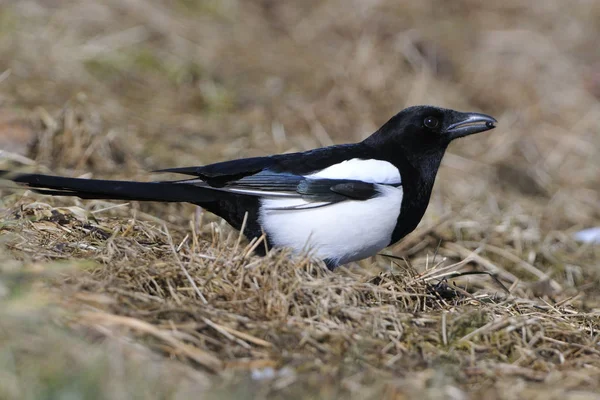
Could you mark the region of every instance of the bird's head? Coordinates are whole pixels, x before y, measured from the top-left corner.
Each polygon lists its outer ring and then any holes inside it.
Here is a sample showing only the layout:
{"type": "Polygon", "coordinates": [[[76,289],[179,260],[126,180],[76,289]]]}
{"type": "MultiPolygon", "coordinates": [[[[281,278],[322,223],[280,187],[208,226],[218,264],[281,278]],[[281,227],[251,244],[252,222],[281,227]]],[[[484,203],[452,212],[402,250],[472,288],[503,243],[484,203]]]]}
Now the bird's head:
{"type": "Polygon", "coordinates": [[[366,139],[364,143],[381,149],[392,156],[399,155],[406,157],[413,165],[424,162],[428,163],[435,162],[439,163],[449,143],[455,139],[490,130],[494,128],[497,121],[491,116],[479,113],[469,112],[463,112],[431,106],[413,106],[400,111],[371,136],[366,139]]]}

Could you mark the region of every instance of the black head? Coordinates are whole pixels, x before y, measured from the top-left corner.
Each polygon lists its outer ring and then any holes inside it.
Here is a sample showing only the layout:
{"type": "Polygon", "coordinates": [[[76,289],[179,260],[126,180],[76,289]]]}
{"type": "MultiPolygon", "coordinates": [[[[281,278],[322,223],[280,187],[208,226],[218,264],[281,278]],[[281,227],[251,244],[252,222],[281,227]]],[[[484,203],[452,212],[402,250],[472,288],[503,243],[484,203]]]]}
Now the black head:
{"type": "Polygon", "coordinates": [[[497,121],[490,116],[478,113],[466,113],[430,106],[415,106],[404,109],[389,120],[375,133],[363,141],[361,145],[366,145],[374,155],[380,156],[396,165],[400,170],[404,194],[401,211],[392,238],[392,244],[411,231],[417,226],[427,207],[437,172],[446,149],[452,140],[493,129],[497,121]]]}
{"type": "Polygon", "coordinates": [[[402,110],[388,121],[376,132],[363,142],[374,147],[378,147],[392,155],[399,152],[411,161],[416,162],[424,161],[433,157],[439,162],[446,148],[452,140],[477,133],[483,132],[494,128],[497,121],[492,117],[484,114],[459,112],[454,110],[428,106],[414,106],[402,110]]]}

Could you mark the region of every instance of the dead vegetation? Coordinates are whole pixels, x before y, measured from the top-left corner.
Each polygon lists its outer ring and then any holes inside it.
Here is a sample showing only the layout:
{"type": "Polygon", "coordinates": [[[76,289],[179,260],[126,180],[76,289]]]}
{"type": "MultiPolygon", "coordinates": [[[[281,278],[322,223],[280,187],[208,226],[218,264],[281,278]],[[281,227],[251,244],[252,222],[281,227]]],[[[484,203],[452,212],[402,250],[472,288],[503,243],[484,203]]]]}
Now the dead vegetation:
{"type": "Polygon", "coordinates": [[[209,397],[496,398],[592,398],[600,388],[600,283],[598,246],[574,242],[572,232],[600,224],[600,137],[597,75],[600,55],[595,51],[600,3],[548,1],[544,7],[514,1],[496,5],[473,2],[354,1],[352,8],[340,0],[296,2],[193,2],[87,1],[41,2],[20,0],[0,9],[0,136],[3,153],[1,169],[41,170],[71,175],[150,179],[144,170],[177,165],[202,164],[220,159],[306,149],[331,143],[360,140],[405,104],[430,103],[463,109],[481,109],[499,118],[499,129],[455,144],[445,159],[426,218],[415,232],[381,256],[328,273],[321,265],[277,251],[262,259],[251,254],[252,245],[214,217],[188,205],[128,204],[45,197],[2,188],[0,295],[0,398],[36,398],[75,394],[88,398],[183,398],[204,393],[209,397]]]}

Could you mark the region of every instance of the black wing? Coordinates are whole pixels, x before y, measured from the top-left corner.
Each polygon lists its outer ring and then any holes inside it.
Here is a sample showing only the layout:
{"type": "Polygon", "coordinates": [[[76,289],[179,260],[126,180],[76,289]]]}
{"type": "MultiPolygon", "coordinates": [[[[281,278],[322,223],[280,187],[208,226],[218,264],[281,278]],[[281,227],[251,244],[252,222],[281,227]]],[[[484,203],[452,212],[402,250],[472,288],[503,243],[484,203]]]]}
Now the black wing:
{"type": "Polygon", "coordinates": [[[279,173],[267,170],[233,181],[227,182],[220,186],[214,186],[203,180],[196,179],[182,181],[178,184],[191,185],[239,194],[268,198],[283,198],[304,200],[307,204],[291,207],[291,209],[320,207],[346,200],[367,200],[380,194],[376,184],[353,180],[314,178],[287,173],[279,173]]]}
{"type": "Polygon", "coordinates": [[[358,200],[367,200],[376,196],[375,184],[359,181],[347,181],[343,182],[336,183],[329,189],[334,193],[345,196],[351,199],[358,200]]]}
{"type": "Polygon", "coordinates": [[[304,152],[241,159],[221,162],[204,166],[164,169],[156,172],[169,172],[195,176],[199,178],[180,181],[181,184],[188,184],[241,194],[269,198],[297,198],[312,204],[303,207],[323,206],[346,200],[367,200],[379,195],[377,184],[349,179],[330,179],[305,176],[352,158],[370,158],[366,149],[358,143],[321,148],[304,152]]]}
{"type": "Polygon", "coordinates": [[[256,157],[232,160],[202,166],[162,169],[153,172],[167,172],[195,176],[214,187],[220,187],[230,182],[237,181],[243,178],[257,174],[261,172],[286,173],[296,175],[307,175],[351,158],[367,158],[371,156],[362,144],[348,144],[325,147],[303,152],[281,154],[264,157],[256,157]]]}
{"type": "Polygon", "coordinates": [[[226,161],[202,166],[162,169],[153,172],[164,172],[175,173],[194,176],[198,177],[212,186],[224,186],[227,182],[238,180],[244,177],[258,173],[273,166],[276,162],[273,157],[256,157],[226,161]]]}
{"type": "Polygon", "coordinates": [[[323,179],[305,178],[298,186],[296,191],[302,200],[306,201],[309,203],[280,207],[269,207],[273,210],[300,210],[305,209],[318,208],[338,203],[347,200],[367,200],[378,196],[380,193],[377,188],[376,184],[359,181],[335,179],[323,179]]]}

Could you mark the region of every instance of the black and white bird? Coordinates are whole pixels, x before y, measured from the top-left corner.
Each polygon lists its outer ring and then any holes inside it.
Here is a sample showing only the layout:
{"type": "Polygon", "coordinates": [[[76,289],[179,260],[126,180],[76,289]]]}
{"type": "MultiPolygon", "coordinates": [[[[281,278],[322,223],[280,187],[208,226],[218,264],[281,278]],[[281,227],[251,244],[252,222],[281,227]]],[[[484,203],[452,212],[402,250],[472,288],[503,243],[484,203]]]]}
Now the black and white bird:
{"type": "Polygon", "coordinates": [[[0,177],[25,185],[42,194],[79,197],[85,199],[103,199],[193,203],[221,217],[238,230],[242,228],[245,213],[247,217],[244,233],[248,238],[260,237],[265,232],[268,247],[286,247],[297,253],[308,251],[332,269],[339,265],[369,257],[401,239],[416,228],[428,205],[437,172],[446,149],[454,139],[493,129],[497,121],[493,117],[478,113],[466,113],[430,106],[413,106],[400,111],[369,137],[359,143],[336,145],[302,152],[232,160],[203,166],[167,169],[158,171],[188,175],[193,178],[178,181],[142,182],[69,178],[39,174],[21,174],[0,170],[0,177]]]}

